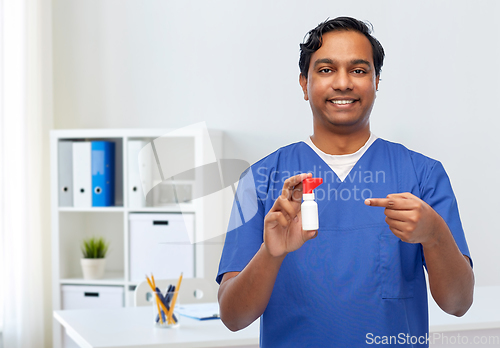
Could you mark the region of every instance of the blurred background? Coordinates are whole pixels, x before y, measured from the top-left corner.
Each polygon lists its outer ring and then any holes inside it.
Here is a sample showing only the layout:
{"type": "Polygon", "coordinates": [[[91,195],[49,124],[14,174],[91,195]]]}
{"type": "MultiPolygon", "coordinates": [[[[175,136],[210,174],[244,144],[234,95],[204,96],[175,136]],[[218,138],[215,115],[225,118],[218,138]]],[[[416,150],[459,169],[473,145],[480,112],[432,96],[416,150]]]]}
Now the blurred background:
{"type": "Polygon", "coordinates": [[[457,197],[466,235],[474,262],[477,285],[500,285],[500,261],[496,255],[500,239],[497,217],[500,202],[497,198],[500,169],[498,133],[500,129],[500,71],[497,60],[500,55],[500,1],[432,1],[404,2],[392,0],[336,1],[215,1],[53,0],[53,56],[54,128],[101,128],[156,127],[177,128],[205,120],[208,127],[224,131],[224,157],[244,159],[252,163],[282,146],[303,139],[312,133],[312,118],[308,102],[304,101],[298,81],[299,45],[308,31],[327,18],[349,16],[372,22],[374,35],[383,45],[386,55],[376,102],[371,117],[372,130],[378,137],[397,142],[442,162],[450,177],[457,197]]]}

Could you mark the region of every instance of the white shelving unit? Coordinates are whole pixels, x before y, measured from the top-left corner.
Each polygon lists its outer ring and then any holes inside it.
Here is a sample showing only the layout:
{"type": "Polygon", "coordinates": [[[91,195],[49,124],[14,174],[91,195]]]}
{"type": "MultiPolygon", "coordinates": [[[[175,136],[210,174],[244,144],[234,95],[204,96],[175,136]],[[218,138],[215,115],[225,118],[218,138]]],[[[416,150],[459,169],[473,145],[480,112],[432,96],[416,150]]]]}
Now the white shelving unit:
{"type": "MultiPolygon", "coordinates": [[[[195,258],[194,263],[194,277],[209,279],[216,288],[215,278],[225,235],[219,231],[225,231],[229,208],[223,194],[210,195],[209,199],[195,199],[190,202],[160,206],[129,207],[128,176],[128,141],[133,140],[152,141],[160,137],[171,144],[178,142],[179,146],[171,146],[173,153],[172,160],[183,160],[194,168],[200,167],[222,156],[222,132],[192,128],[173,131],[168,129],[99,129],[77,130],[55,130],[51,132],[51,192],[52,224],[52,258],[53,310],[61,310],[61,287],[66,285],[109,286],[123,287],[124,292],[123,306],[133,306],[133,291],[138,281],[130,281],[129,236],[129,213],[181,213],[194,214],[195,235],[219,235],[209,240],[193,244],[195,258]],[[115,142],[116,151],[115,156],[115,207],[92,207],[86,208],[60,207],[58,200],[58,142],[69,141],[82,141],[105,140],[115,142]],[[93,235],[101,236],[110,241],[110,249],[108,253],[104,278],[97,280],[84,280],[80,264],[81,253],[80,246],[82,239],[93,235]]],[[[54,347],[61,347],[62,330],[60,325],[54,320],[54,347]]]]}

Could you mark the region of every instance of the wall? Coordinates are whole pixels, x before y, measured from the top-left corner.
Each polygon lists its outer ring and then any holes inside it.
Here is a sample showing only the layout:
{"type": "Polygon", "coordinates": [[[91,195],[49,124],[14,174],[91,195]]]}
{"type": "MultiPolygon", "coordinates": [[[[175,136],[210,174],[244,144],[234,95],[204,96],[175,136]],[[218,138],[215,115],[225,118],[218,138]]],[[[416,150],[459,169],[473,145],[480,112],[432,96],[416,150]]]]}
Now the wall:
{"type": "Polygon", "coordinates": [[[298,83],[298,46],[307,31],[328,17],[347,15],[373,22],[376,37],[383,43],[386,54],[377,100],[372,115],[372,129],[378,136],[404,144],[410,148],[442,161],[452,180],[474,262],[477,285],[500,285],[500,259],[495,252],[500,240],[496,217],[500,207],[496,182],[500,166],[498,151],[500,72],[497,61],[500,54],[500,30],[497,21],[500,14],[500,3],[496,1],[420,1],[416,2],[386,1],[297,1],[211,1],[53,0],[54,46],[54,107],[56,128],[179,127],[206,120],[208,126],[225,131],[225,157],[255,161],[283,145],[302,139],[312,132],[310,108],[303,99],[298,83]]]}

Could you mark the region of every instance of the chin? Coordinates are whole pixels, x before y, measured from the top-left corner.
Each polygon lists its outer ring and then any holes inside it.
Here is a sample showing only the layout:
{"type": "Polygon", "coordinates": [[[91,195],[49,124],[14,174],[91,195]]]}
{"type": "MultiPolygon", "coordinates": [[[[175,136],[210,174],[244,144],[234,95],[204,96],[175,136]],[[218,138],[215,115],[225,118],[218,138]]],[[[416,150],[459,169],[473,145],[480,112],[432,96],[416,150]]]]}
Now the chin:
{"type": "Polygon", "coordinates": [[[327,120],[329,124],[336,127],[352,127],[360,124],[361,123],[365,123],[360,120],[361,119],[343,118],[335,118],[333,119],[331,118],[327,120]]]}

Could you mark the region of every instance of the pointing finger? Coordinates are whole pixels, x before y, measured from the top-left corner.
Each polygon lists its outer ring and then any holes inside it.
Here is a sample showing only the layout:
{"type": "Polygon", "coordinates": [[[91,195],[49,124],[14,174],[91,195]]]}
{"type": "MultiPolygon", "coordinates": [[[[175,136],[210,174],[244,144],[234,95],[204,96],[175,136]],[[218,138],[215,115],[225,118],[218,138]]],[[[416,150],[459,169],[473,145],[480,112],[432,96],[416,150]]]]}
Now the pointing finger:
{"type": "Polygon", "coordinates": [[[386,208],[394,206],[394,199],[386,198],[371,198],[365,200],[365,204],[369,206],[385,207],[386,208]]]}
{"type": "Polygon", "coordinates": [[[388,198],[370,198],[365,200],[365,204],[369,206],[386,207],[384,208],[395,210],[410,210],[414,208],[416,204],[416,200],[412,199],[407,199],[410,198],[400,195],[388,195],[388,198]]]}

